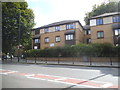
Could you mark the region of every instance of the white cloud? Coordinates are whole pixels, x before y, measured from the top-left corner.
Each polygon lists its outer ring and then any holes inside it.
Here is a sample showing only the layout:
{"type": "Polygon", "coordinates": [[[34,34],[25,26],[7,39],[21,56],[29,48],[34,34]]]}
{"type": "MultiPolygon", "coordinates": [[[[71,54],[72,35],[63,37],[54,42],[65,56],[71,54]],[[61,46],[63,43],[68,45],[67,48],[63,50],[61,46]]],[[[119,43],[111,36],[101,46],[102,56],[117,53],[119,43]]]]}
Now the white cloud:
{"type": "Polygon", "coordinates": [[[26,0],[30,3],[31,2],[36,2],[37,4],[33,6],[32,4],[32,8],[35,14],[35,18],[36,26],[34,27],[40,27],[40,26],[55,22],[65,20],[79,20],[82,24],[82,25],[86,24],[84,22],[85,13],[90,11],[92,10],[92,6],[95,4],[97,4],[97,5],[102,3],[103,2],[107,1],[109,0],[26,0]],[[45,5],[36,5],[40,3],[42,3],[45,5]],[[45,9],[44,13],[43,11],[42,8],[43,9],[45,9]],[[42,6],[47,5],[44,7],[42,6]],[[44,3],[42,2],[44,1],[44,3]],[[47,11],[46,9],[47,7],[47,11]]]}

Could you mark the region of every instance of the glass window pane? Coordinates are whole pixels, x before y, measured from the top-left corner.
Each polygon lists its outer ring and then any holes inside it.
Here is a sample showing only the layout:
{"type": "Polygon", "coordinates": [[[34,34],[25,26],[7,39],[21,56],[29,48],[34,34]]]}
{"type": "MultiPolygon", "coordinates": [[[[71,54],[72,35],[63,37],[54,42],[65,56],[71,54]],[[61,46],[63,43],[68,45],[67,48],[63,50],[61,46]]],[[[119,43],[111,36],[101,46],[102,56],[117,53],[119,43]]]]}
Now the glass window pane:
{"type": "Polygon", "coordinates": [[[46,28],[45,31],[46,33],[49,32],[48,28],[46,28]]]}
{"type": "Polygon", "coordinates": [[[74,24],[68,24],[66,27],[66,29],[73,29],[74,28],[74,24]]]}
{"type": "Polygon", "coordinates": [[[68,35],[66,35],[66,40],[68,40],[68,35]]]}
{"type": "Polygon", "coordinates": [[[118,30],[116,28],[115,33],[115,35],[118,35],[118,30]]]}
{"type": "Polygon", "coordinates": [[[56,41],[60,41],[60,37],[56,37],[56,41]]]}
{"type": "Polygon", "coordinates": [[[88,30],[88,34],[91,34],[91,30],[88,30]]]}
{"type": "Polygon", "coordinates": [[[57,26],[55,27],[56,31],[60,31],[60,26],[57,26]]]}
{"type": "Polygon", "coordinates": [[[97,25],[99,25],[103,24],[103,19],[97,19],[96,22],[97,25]]]}
{"type": "Polygon", "coordinates": [[[119,28],[118,35],[120,35],[120,30],[119,28]]]}
{"type": "Polygon", "coordinates": [[[101,37],[104,37],[104,32],[101,32],[101,37]]]}
{"type": "Polygon", "coordinates": [[[71,36],[71,40],[73,40],[73,33],[71,36]]]}
{"type": "Polygon", "coordinates": [[[49,42],[49,38],[45,38],[45,42],[49,42]]]}
{"type": "Polygon", "coordinates": [[[113,18],[113,22],[120,22],[120,16],[114,16],[113,18]]]}
{"type": "Polygon", "coordinates": [[[38,49],[38,47],[36,46],[34,46],[34,49],[38,49]]]}
{"type": "Polygon", "coordinates": [[[98,32],[97,35],[98,39],[100,36],[100,32],[98,32]]]}

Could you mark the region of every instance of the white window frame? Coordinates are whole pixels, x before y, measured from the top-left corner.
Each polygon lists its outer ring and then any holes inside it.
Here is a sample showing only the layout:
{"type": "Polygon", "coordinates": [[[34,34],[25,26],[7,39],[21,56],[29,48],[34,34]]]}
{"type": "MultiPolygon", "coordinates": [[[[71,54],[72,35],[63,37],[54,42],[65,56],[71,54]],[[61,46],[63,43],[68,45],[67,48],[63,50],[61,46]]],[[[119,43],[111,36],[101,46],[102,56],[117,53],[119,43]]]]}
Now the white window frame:
{"type": "Polygon", "coordinates": [[[38,49],[38,46],[34,46],[34,49],[38,49]]]}
{"type": "Polygon", "coordinates": [[[55,40],[56,42],[60,42],[60,36],[56,36],[55,40]]]}
{"type": "Polygon", "coordinates": [[[60,31],[60,26],[56,26],[55,29],[55,31],[60,31]]]}
{"type": "Polygon", "coordinates": [[[40,41],[40,39],[34,39],[34,43],[39,43],[40,41]]]}
{"type": "Polygon", "coordinates": [[[74,39],[74,35],[72,34],[68,34],[64,37],[66,37],[65,40],[73,40],[74,39]]]}
{"type": "Polygon", "coordinates": [[[120,35],[120,29],[115,29],[114,32],[115,37],[116,36],[120,35]]]}
{"type": "Polygon", "coordinates": [[[96,19],[96,25],[103,25],[103,18],[98,18],[100,19],[96,19]]]}
{"type": "Polygon", "coordinates": [[[104,31],[98,31],[97,33],[97,37],[98,39],[103,38],[104,38],[104,31]],[[99,34],[99,37],[98,36],[99,34]]]}
{"type": "Polygon", "coordinates": [[[74,24],[67,24],[66,27],[66,29],[74,29],[74,24]]]}
{"type": "Polygon", "coordinates": [[[45,28],[44,30],[46,34],[47,33],[49,32],[49,28],[45,28]]]}
{"type": "Polygon", "coordinates": [[[45,43],[49,43],[49,37],[46,37],[45,39],[45,43]]]}

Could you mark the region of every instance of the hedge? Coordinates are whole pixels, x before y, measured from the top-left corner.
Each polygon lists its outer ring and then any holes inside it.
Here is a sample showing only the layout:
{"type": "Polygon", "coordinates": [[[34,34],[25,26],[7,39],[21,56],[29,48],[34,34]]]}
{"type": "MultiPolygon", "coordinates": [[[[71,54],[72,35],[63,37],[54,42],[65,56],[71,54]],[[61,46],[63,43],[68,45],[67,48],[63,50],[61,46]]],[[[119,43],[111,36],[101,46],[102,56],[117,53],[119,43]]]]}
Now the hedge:
{"type": "Polygon", "coordinates": [[[67,45],[63,47],[57,47],[53,48],[41,49],[37,50],[33,49],[34,50],[28,50],[24,52],[24,55],[28,57],[36,57],[34,56],[39,57],[60,57],[58,56],[63,57],[73,57],[88,56],[103,57],[108,57],[113,56],[111,57],[116,56],[120,56],[120,46],[114,46],[110,44],[106,43],[102,44],[81,44],[69,46],[67,45]]]}

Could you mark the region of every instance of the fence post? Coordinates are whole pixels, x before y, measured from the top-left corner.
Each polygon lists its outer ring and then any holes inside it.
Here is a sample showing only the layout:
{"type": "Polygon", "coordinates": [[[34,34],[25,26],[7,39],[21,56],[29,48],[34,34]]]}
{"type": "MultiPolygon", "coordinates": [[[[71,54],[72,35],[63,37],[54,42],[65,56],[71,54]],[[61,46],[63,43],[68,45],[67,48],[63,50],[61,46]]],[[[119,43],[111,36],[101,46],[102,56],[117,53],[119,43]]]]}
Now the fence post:
{"type": "Polygon", "coordinates": [[[58,55],[58,65],[59,63],[59,59],[60,57],[58,55]]]}
{"type": "Polygon", "coordinates": [[[110,64],[112,67],[112,60],[110,55],[110,64]]]}
{"type": "Polygon", "coordinates": [[[47,56],[46,58],[46,64],[47,62],[47,56]]]}
{"type": "Polygon", "coordinates": [[[27,62],[27,53],[25,56],[26,64],[27,62]]]}
{"type": "Polygon", "coordinates": [[[91,56],[89,56],[90,62],[90,67],[92,65],[91,56]]]}
{"type": "Polygon", "coordinates": [[[12,54],[11,56],[11,62],[12,60],[12,54]]]}
{"type": "Polygon", "coordinates": [[[110,64],[112,67],[112,63],[111,54],[112,50],[110,48],[110,56],[109,54],[110,60],[110,64]]]}
{"type": "Polygon", "coordinates": [[[59,60],[61,56],[61,53],[59,51],[58,60],[58,65],[60,62],[60,60],[59,60]]]}
{"type": "Polygon", "coordinates": [[[36,54],[35,56],[35,65],[36,63],[36,54]]]}
{"type": "Polygon", "coordinates": [[[74,63],[74,56],[73,58],[73,65],[74,63]]]}

